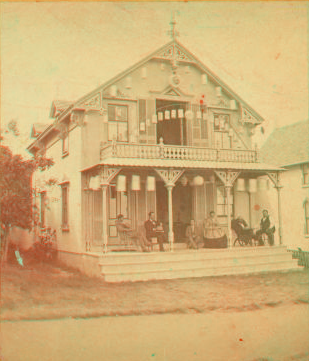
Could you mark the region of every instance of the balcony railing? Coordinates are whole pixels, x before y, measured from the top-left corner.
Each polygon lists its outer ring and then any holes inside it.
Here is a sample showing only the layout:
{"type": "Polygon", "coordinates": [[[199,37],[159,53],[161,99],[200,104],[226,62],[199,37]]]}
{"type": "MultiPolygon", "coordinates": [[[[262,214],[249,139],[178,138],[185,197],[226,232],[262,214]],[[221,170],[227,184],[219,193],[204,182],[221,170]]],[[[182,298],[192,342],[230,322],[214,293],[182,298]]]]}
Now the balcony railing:
{"type": "Polygon", "coordinates": [[[120,143],[114,143],[116,142],[107,145],[102,143],[101,146],[100,157],[101,161],[108,158],[129,158],[152,159],[166,159],[204,161],[233,162],[246,163],[258,163],[258,150],[219,149],[185,146],[163,145],[165,144],[151,145],[120,143]]]}

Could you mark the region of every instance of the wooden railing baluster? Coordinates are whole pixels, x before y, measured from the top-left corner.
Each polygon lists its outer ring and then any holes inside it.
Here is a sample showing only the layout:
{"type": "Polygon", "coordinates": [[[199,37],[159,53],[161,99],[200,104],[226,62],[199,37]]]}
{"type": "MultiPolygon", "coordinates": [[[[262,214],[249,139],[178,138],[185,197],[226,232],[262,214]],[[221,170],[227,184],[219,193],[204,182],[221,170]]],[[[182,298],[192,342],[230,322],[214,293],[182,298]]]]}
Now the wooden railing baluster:
{"type": "Polygon", "coordinates": [[[223,162],[252,163],[258,163],[259,159],[258,150],[221,149],[209,148],[182,146],[165,145],[161,143],[157,145],[139,144],[129,144],[113,142],[112,143],[106,144],[101,143],[100,152],[100,159],[103,160],[112,157],[137,158],[148,159],[167,159],[190,160],[213,161],[223,162]]]}

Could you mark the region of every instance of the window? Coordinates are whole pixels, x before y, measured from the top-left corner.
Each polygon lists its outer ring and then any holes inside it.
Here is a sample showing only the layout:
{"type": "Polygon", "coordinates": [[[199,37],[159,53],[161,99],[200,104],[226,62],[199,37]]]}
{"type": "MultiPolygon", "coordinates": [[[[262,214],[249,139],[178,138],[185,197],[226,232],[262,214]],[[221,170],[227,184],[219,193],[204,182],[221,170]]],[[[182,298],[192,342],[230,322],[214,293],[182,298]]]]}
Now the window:
{"type": "MultiPolygon", "coordinates": [[[[217,215],[222,217],[226,217],[228,213],[227,206],[227,199],[224,186],[218,186],[217,189],[217,215]]],[[[233,203],[234,199],[233,198],[233,194],[231,194],[230,197],[230,215],[233,216],[233,203]]]]}
{"type": "Polygon", "coordinates": [[[309,185],[309,164],[304,164],[302,167],[303,181],[303,185],[309,185]]]}
{"type": "MultiPolygon", "coordinates": [[[[116,190],[116,186],[115,184],[111,184],[109,188],[110,191],[109,196],[109,216],[110,220],[112,220],[116,219],[119,214],[122,214],[126,220],[128,217],[128,193],[126,192],[117,192],[116,190]]],[[[109,236],[112,237],[116,237],[118,233],[117,234],[117,229],[115,225],[111,224],[109,227],[109,236]]]]}
{"type": "Polygon", "coordinates": [[[216,148],[225,149],[230,149],[231,147],[231,140],[229,135],[230,123],[229,115],[223,114],[214,114],[214,134],[215,140],[214,138],[216,148]]]}
{"type": "Polygon", "coordinates": [[[204,140],[208,139],[207,120],[207,113],[206,106],[204,105],[195,105],[195,103],[192,107],[194,113],[193,124],[192,122],[193,134],[193,139],[198,140],[204,140]]]}
{"type": "Polygon", "coordinates": [[[146,133],[146,100],[142,99],[141,98],[138,102],[139,112],[139,131],[142,135],[142,133],[146,133]]]}
{"type": "Polygon", "coordinates": [[[108,138],[111,142],[111,140],[115,140],[121,142],[127,142],[128,140],[128,113],[127,106],[113,105],[108,105],[108,138]]]}
{"type": "Polygon", "coordinates": [[[305,219],[305,234],[308,235],[309,235],[309,199],[307,198],[304,203],[305,219]]]}
{"type": "Polygon", "coordinates": [[[118,214],[123,214],[124,218],[128,218],[128,196],[127,192],[117,192],[116,190],[116,186],[112,183],[109,188],[110,188],[110,216],[111,220],[116,218],[118,214]]]}
{"type": "Polygon", "coordinates": [[[46,192],[41,192],[40,195],[40,227],[43,228],[45,227],[45,217],[46,199],[46,192]]]}
{"type": "Polygon", "coordinates": [[[63,137],[62,140],[62,156],[65,156],[69,154],[69,137],[67,132],[63,137]]]}
{"type": "Polygon", "coordinates": [[[61,185],[61,190],[62,208],[62,230],[69,230],[68,208],[68,204],[69,188],[69,183],[65,183],[61,185]]]}

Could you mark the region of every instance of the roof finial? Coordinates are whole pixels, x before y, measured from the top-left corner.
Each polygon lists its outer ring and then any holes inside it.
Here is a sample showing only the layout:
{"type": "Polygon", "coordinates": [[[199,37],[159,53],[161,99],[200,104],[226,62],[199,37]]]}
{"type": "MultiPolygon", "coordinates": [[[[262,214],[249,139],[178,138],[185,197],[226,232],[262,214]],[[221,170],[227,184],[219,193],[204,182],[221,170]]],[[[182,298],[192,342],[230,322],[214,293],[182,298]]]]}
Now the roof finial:
{"type": "Polygon", "coordinates": [[[179,36],[179,32],[176,29],[176,23],[177,25],[175,18],[175,12],[172,13],[172,18],[170,23],[171,29],[168,33],[171,37],[173,41],[174,40],[179,36]]]}

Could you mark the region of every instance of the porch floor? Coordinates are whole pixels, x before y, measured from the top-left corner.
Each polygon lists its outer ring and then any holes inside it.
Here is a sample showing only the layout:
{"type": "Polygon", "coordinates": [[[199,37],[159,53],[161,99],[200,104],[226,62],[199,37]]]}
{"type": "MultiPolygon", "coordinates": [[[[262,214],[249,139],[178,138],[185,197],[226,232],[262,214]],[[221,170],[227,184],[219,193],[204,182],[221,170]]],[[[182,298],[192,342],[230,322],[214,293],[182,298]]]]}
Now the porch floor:
{"type": "Polygon", "coordinates": [[[128,251],[116,252],[111,251],[105,254],[99,253],[90,253],[94,256],[97,256],[101,275],[108,282],[140,281],[183,278],[216,276],[257,273],[261,272],[282,271],[286,271],[296,269],[302,270],[302,267],[298,266],[297,262],[287,250],[286,246],[260,247],[236,247],[225,249],[200,249],[198,250],[186,249],[184,244],[179,244],[175,243],[175,252],[132,252],[128,251]]]}

